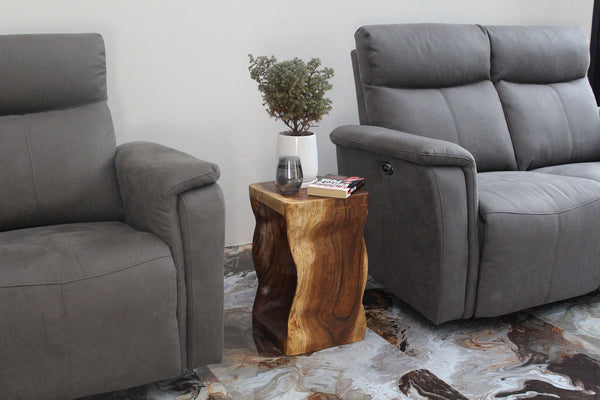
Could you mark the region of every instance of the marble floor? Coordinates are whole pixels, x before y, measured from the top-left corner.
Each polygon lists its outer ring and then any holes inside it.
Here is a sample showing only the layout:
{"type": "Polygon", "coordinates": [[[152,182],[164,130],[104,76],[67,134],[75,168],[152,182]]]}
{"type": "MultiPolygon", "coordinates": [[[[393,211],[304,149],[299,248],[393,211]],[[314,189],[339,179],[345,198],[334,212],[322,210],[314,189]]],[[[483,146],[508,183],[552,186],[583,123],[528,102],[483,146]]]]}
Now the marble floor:
{"type": "Polygon", "coordinates": [[[253,329],[251,313],[257,282],[252,263],[250,246],[245,245],[226,249],[225,304],[225,346],[223,363],[194,371],[176,380],[161,382],[124,391],[91,397],[87,400],[151,400],[224,399],[247,400],[259,399],[312,400],[475,399],[600,399],[600,292],[579,298],[498,318],[459,321],[434,326],[370,279],[364,298],[368,327],[364,341],[294,357],[284,357],[272,344],[253,329]]]}

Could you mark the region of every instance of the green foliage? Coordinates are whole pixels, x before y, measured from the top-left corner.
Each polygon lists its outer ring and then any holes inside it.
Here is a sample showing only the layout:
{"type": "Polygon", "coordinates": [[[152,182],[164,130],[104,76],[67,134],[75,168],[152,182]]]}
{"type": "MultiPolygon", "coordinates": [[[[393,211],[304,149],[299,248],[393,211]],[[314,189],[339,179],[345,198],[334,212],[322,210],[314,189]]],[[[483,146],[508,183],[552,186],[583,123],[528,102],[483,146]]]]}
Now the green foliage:
{"type": "Polygon", "coordinates": [[[278,62],[275,57],[260,56],[256,58],[249,54],[249,68],[251,79],[258,81],[258,88],[263,96],[263,104],[270,116],[283,121],[290,128],[292,136],[302,136],[309,135],[309,129],[315,126],[316,122],[320,121],[323,115],[328,114],[332,107],[332,101],[324,96],[326,91],[333,87],[328,81],[334,74],[333,69],[324,67],[320,69],[321,61],[315,57],[307,63],[297,58],[290,60],[278,62]]]}

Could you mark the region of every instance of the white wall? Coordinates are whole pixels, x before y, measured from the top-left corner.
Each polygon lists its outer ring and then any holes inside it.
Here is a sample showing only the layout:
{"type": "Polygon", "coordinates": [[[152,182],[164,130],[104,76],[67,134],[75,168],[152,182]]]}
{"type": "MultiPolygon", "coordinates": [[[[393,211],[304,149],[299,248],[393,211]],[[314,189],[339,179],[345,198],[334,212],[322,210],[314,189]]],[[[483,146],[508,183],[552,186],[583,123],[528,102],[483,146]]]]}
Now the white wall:
{"type": "Polygon", "coordinates": [[[271,120],[263,109],[255,83],[249,79],[247,54],[274,55],[280,59],[320,57],[325,65],[334,68],[333,90],[328,93],[333,101],[333,110],[315,130],[318,136],[320,173],[336,172],[334,145],[329,142],[328,133],[338,125],[358,122],[349,53],[353,46],[353,33],[361,25],[379,23],[432,22],[498,24],[576,24],[590,30],[593,0],[297,0],[226,0],[218,1],[196,0],[1,0],[0,5],[0,33],[84,32],[95,31],[104,35],[107,51],[109,99],[119,143],[135,140],[150,140],[184,150],[198,157],[220,164],[222,176],[219,182],[225,194],[227,214],[227,245],[251,242],[254,222],[248,199],[247,188],[248,183],[274,179],[274,154],[276,133],[285,129],[282,123],[271,120]]]}

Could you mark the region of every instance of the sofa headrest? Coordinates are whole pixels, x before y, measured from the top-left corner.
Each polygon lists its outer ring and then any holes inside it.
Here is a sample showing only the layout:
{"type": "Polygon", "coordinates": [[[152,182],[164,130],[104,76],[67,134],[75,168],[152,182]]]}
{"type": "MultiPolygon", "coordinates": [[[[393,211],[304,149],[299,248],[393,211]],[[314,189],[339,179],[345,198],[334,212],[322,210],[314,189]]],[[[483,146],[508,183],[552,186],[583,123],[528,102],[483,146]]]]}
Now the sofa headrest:
{"type": "Polygon", "coordinates": [[[586,33],[582,28],[561,26],[486,26],[491,45],[492,68],[491,72],[492,80],[497,81],[503,80],[518,83],[540,84],[569,81],[586,76],[589,63],[589,46],[586,33]]]}
{"type": "Polygon", "coordinates": [[[372,25],[359,28],[355,34],[358,65],[362,82],[369,85],[410,88],[429,88],[457,86],[490,79],[490,47],[486,32],[476,25],[424,24],[399,24],[397,25],[372,25]]]}
{"type": "Polygon", "coordinates": [[[99,34],[48,34],[44,35],[0,35],[0,115],[22,114],[66,108],[92,103],[106,99],[106,76],[104,42],[99,34]]]}

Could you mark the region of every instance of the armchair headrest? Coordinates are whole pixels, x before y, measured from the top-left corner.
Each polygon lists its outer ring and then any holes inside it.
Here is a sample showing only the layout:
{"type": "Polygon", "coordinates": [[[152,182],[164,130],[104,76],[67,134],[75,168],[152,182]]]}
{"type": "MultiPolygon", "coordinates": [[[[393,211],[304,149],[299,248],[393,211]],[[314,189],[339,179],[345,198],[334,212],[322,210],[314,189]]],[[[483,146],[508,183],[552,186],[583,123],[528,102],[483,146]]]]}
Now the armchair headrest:
{"type": "Polygon", "coordinates": [[[73,107],[106,100],[106,75],[104,41],[99,34],[37,34],[33,35],[0,35],[0,116],[5,115],[22,114],[73,107]]]}

